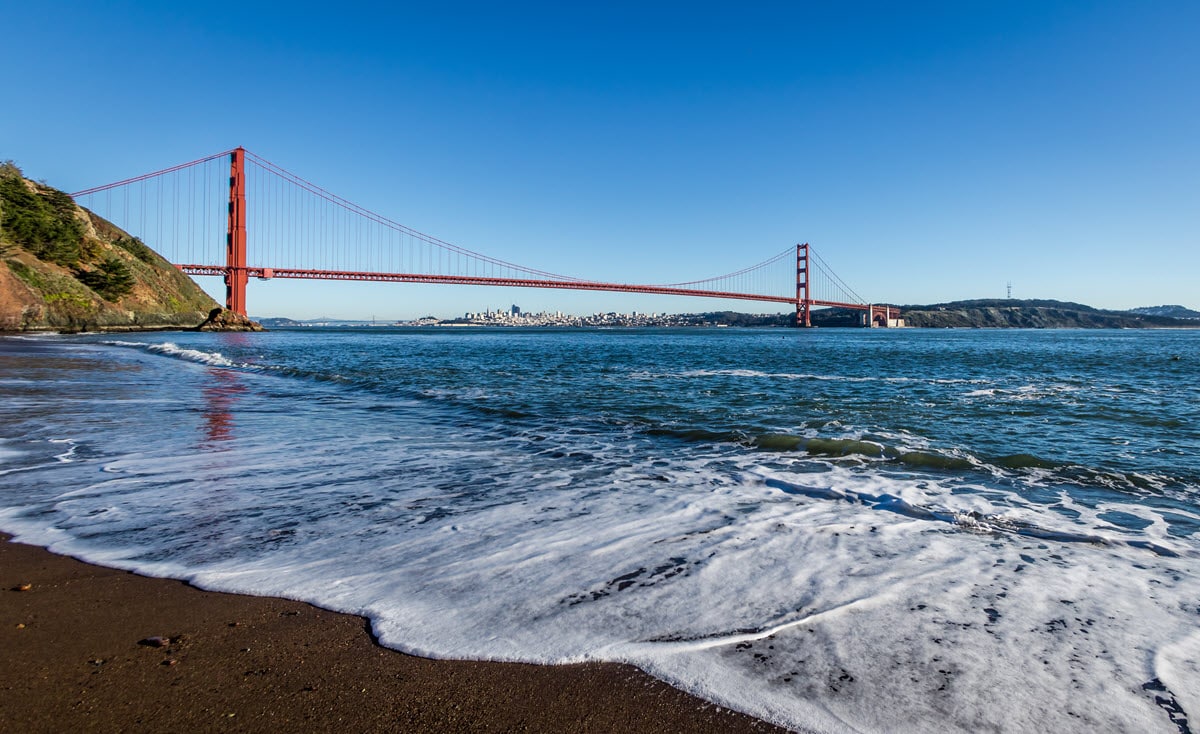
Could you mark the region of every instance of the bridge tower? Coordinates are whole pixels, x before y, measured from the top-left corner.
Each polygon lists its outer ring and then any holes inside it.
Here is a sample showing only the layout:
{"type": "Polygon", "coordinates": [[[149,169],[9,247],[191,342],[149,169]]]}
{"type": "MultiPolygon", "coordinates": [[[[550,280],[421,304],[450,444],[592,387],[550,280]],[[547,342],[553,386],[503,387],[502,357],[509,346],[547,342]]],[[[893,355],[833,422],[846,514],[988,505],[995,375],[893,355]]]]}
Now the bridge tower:
{"type": "Polygon", "coordinates": [[[808,279],[809,267],[809,247],[808,243],[797,244],[797,270],[796,293],[796,314],[795,327],[811,327],[809,283],[808,279]]]}
{"type": "Polygon", "coordinates": [[[227,244],[227,257],[225,278],[226,290],[226,308],[243,316],[247,316],[246,295],[248,280],[246,246],[247,232],[246,217],[245,152],[243,147],[238,147],[231,154],[230,184],[227,244]]]}

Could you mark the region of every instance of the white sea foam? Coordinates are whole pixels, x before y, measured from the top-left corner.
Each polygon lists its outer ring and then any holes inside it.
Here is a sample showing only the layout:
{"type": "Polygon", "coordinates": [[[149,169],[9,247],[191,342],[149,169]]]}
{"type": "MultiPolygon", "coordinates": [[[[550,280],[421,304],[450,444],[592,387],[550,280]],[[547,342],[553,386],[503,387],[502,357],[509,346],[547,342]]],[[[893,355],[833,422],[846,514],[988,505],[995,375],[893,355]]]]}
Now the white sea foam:
{"type": "MultiPolygon", "coordinates": [[[[52,461],[63,445],[32,439],[20,450],[47,458],[3,496],[0,525],[21,538],[112,566],[183,578],[206,588],[286,596],[368,616],[384,644],[430,656],[558,662],[611,659],[630,662],[700,695],[797,729],[824,731],[1175,731],[1169,705],[1198,716],[1200,538],[1172,533],[1164,510],[1113,494],[1099,502],[1072,495],[1052,470],[962,475],[745,449],[737,444],[689,444],[664,453],[634,430],[599,430],[595,424],[503,424],[448,418],[440,401],[378,403],[318,385],[281,407],[271,376],[237,373],[243,391],[214,400],[207,370],[187,370],[199,384],[169,385],[188,412],[138,396],[139,417],[163,429],[129,437],[110,428],[130,403],[96,402],[94,423],[70,423],[74,462],[52,461]],[[1113,521],[1120,513],[1145,522],[1136,532],[1113,521]]],[[[928,441],[904,431],[874,432],[891,445],[922,446],[928,441]]],[[[823,433],[862,441],[870,432],[830,421],[823,433]]],[[[1197,522],[1200,513],[1172,507],[1171,513],[1197,522]]]]}
{"type": "MultiPolygon", "coordinates": [[[[602,477],[585,468],[541,467],[512,441],[490,442],[468,432],[453,441],[407,426],[420,455],[396,446],[369,472],[353,468],[373,452],[323,434],[314,456],[279,454],[270,470],[233,469],[256,465],[252,449],[225,465],[202,455],[129,455],[104,465],[113,477],[56,496],[52,515],[61,535],[10,510],[0,520],[27,538],[110,565],[185,578],[206,588],[294,597],[369,616],[383,643],[423,655],[556,662],[598,659],[629,661],[694,692],[789,726],[827,730],[895,731],[1162,730],[1164,712],[1139,686],[1156,677],[1183,702],[1200,684],[1192,655],[1197,583],[1193,558],[1179,561],[1113,543],[1054,543],[999,531],[1052,518],[1032,505],[1000,511],[978,495],[954,495],[934,481],[908,481],[836,467],[815,474],[763,469],[743,456],[733,472],[720,452],[691,458],[609,466],[602,477]],[[446,503],[445,466],[503,467],[509,476],[492,499],[455,489],[459,502],[446,503]],[[939,506],[951,521],[880,509],[886,495],[916,507],[939,506]],[[75,538],[98,535],[132,541],[132,546],[97,549],[75,538]],[[965,533],[953,530],[962,517],[996,517],[965,533]],[[810,495],[782,492],[772,482],[802,483],[810,495]],[[522,490],[534,476],[542,491],[522,490]],[[298,495],[305,503],[280,509],[298,495]]],[[[1152,525],[1157,541],[1183,546],[1152,525]]]]}
{"type": "Polygon", "coordinates": [[[48,439],[48,443],[55,445],[61,445],[66,447],[65,450],[54,455],[55,460],[62,463],[69,463],[74,461],[77,448],[76,440],[68,438],[60,438],[58,439],[48,439]]]}
{"type": "MultiPolygon", "coordinates": [[[[45,468],[52,462],[57,463],[67,463],[73,460],[75,446],[71,444],[67,451],[55,453],[51,456],[30,451],[25,447],[18,446],[16,442],[0,440],[0,476],[22,472],[27,472],[45,468]]],[[[54,441],[50,443],[70,443],[66,441],[54,441]]]]}

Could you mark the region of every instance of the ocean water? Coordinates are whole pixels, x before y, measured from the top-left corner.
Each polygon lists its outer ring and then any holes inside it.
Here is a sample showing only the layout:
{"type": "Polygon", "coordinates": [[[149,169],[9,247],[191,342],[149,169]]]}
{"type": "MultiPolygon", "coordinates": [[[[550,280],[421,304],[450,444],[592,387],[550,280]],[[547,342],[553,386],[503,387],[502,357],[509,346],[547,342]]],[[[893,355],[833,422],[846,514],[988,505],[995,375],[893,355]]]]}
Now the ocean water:
{"type": "Polygon", "coordinates": [[[367,616],[383,644],[424,656],[533,661],[623,660],[701,696],[801,731],[1190,732],[1200,726],[1200,331],[646,330],[321,330],[246,334],[144,334],[0,339],[0,528],[23,540],[105,565],[187,580],[203,588],[284,596],[367,616]]]}

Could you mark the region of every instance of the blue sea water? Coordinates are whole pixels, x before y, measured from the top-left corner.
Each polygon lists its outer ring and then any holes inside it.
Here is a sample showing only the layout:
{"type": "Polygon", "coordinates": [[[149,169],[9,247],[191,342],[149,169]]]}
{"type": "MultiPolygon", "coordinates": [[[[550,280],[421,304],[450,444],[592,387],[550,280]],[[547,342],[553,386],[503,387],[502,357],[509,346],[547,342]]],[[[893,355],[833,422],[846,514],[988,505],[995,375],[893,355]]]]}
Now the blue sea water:
{"type": "Polygon", "coordinates": [[[544,662],[623,660],[706,698],[803,731],[1190,731],[1200,715],[1200,331],[654,330],[316,329],[250,334],[148,334],[0,338],[0,528],[23,540],[103,564],[186,580],[205,588],[292,597],[367,616],[384,644],[421,655],[544,662]]]}

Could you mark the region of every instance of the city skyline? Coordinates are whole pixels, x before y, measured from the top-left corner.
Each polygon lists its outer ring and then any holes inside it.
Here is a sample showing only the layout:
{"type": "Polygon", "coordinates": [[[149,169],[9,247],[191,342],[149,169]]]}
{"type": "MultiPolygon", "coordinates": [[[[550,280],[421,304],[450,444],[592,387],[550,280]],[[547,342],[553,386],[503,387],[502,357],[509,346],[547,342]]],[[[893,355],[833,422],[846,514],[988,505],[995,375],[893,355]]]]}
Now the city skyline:
{"type": "MultiPolygon", "coordinates": [[[[18,112],[0,121],[1,158],[12,158],[32,177],[68,191],[129,177],[242,144],[349,200],[456,245],[551,272],[617,282],[676,283],[736,270],[800,242],[810,242],[845,280],[870,301],[904,304],[996,297],[1051,298],[1117,310],[1172,302],[1196,308],[1194,280],[1200,266],[1200,146],[1195,139],[1200,53],[1192,40],[1200,9],[1189,3],[1008,3],[992,7],[948,3],[755,6],[733,12],[718,5],[562,7],[342,8],[298,4],[282,15],[271,4],[249,4],[231,18],[211,6],[175,7],[128,3],[102,8],[71,2],[5,10],[12,57],[36,59],[38,72],[0,71],[18,112]]],[[[531,309],[569,312],[751,310],[753,305],[630,295],[499,290],[488,296],[466,286],[273,282],[251,286],[249,308],[255,315],[292,317],[453,316],[463,303],[528,302],[531,309]]],[[[218,279],[196,279],[222,301],[218,279]]]]}

